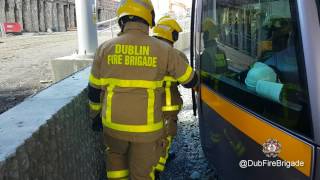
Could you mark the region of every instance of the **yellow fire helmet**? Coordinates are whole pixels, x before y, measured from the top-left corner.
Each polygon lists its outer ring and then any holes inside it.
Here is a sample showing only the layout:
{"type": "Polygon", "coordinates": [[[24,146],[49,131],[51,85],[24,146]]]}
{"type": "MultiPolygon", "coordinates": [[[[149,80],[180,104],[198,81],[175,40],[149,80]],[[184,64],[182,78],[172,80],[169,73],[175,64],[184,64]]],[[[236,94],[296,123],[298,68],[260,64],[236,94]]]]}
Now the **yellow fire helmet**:
{"type": "Polygon", "coordinates": [[[118,8],[116,13],[118,18],[120,19],[125,16],[135,16],[141,18],[146,21],[149,25],[151,27],[153,27],[155,24],[154,17],[155,19],[155,14],[153,5],[151,1],[152,0],[121,0],[121,1],[118,8]]]}
{"type": "Polygon", "coordinates": [[[165,16],[161,18],[160,19],[156,25],[153,29],[153,36],[162,38],[167,40],[173,43],[177,41],[179,33],[182,32],[182,28],[180,26],[177,21],[169,16],[165,16]]]}
{"type": "Polygon", "coordinates": [[[203,23],[202,26],[202,30],[204,33],[206,37],[204,39],[208,40],[212,40],[216,38],[218,36],[219,32],[218,27],[214,21],[210,18],[206,18],[203,23]]]}

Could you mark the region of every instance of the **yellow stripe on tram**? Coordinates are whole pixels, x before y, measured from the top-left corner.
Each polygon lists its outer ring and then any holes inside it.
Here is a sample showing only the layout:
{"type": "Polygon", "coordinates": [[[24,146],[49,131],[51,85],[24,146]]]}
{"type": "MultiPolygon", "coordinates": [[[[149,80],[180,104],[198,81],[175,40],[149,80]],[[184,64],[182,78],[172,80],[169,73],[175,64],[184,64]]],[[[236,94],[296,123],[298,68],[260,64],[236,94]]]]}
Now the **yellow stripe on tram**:
{"type": "Polygon", "coordinates": [[[272,138],[276,138],[282,145],[282,149],[279,155],[280,158],[287,161],[297,161],[299,160],[304,162],[304,166],[294,167],[298,170],[307,176],[311,176],[311,170],[312,156],[313,150],[312,146],[302,141],[269,124],[256,117],[224,99],[204,85],[201,85],[201,99],[227,121],[252,139],[256,142],[261,145],[266,142],[267,139],[272,138]]]}

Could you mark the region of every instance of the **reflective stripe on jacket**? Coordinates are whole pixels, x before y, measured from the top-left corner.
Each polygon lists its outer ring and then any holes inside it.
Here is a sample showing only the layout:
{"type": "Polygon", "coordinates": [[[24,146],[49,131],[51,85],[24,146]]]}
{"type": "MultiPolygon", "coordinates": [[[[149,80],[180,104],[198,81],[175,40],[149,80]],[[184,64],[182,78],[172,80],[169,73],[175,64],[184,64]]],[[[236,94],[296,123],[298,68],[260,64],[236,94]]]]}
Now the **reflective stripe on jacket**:
{"type": "MultiPolygon", "coordinates": [[[[178,86],[179,84],[177,80],[170,76],[166,76],[164,80],[165,82],[165,86],[164,84],[165,89],[164,106],[162,107],[162,111],[166,112],[169,111],[177,111],[181,110],[183,103],[180,92],[179,93],[178,86]]],[[[188,63],[188,60],[184,53],[180,52],[179,50],[175,49],[178,53],[182,56],[186,63],[188,63]]]]}

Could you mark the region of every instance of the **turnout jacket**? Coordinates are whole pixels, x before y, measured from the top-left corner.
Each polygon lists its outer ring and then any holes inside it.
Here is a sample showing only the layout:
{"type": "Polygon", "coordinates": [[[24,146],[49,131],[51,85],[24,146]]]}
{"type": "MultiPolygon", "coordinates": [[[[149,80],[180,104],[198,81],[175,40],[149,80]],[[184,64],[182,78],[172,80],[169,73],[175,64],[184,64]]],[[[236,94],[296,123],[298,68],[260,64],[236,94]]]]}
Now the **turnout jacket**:
{"type": "Polygon", "coordinates": [[[101,112],[102,120],[104,127],[104,131],[112,137],[128,141],[139,142],[150,142],[162,137],[164,126],[162,108],[163,104],[164,82],[165,75],[169,75],[176,79],[184,86],[190,88],[196,85],[196,75],[180,54],[166,43],[149,36],[149,29],[146,25],[136,22],[127,22],[123,32],[119,36],[103,43],[97,50],[92,67],[91,74],[89,80],[89,102],[91,111],[101,112]]]}

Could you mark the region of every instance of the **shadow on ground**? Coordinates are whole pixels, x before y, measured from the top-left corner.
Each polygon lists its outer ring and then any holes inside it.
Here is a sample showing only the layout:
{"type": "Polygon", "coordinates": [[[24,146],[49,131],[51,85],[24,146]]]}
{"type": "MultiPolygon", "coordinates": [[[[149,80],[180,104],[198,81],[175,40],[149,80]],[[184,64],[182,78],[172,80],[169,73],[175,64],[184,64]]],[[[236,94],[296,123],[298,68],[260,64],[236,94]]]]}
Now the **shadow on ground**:
{"type": "Polygon", "coordinates": [[[13,89],[0,89],[0,114],[4,112],[13,107],[21,102],[27,97],[34,94],[36,92],[34,88],[28,87],[23,87],[25,88],[13,89]]]}

